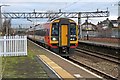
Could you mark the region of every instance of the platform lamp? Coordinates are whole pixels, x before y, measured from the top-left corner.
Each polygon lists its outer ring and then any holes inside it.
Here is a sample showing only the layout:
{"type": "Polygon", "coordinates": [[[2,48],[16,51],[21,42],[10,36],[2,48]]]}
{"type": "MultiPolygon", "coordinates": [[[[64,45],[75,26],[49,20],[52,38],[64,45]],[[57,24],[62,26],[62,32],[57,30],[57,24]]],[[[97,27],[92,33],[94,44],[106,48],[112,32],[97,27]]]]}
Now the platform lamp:
{"type": "Polygon", "coordinates": [[[33,21],[28,18],[27,17],[27,21],[29,21],[33,23],[34,31],[33,29],[34,38],[35,40],[35,28],[34,21],[33,21]]]}

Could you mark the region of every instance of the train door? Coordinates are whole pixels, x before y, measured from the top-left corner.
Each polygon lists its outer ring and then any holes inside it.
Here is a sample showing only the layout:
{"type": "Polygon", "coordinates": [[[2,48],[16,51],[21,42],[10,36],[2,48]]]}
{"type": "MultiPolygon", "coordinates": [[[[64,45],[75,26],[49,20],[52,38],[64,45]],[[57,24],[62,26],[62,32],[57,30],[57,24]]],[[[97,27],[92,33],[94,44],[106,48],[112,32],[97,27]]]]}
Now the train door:
{"type": "Polygon", "coordinates": [[[68,25],[61,25],[61,46],[67,46],[68,44],[68,25]]]}

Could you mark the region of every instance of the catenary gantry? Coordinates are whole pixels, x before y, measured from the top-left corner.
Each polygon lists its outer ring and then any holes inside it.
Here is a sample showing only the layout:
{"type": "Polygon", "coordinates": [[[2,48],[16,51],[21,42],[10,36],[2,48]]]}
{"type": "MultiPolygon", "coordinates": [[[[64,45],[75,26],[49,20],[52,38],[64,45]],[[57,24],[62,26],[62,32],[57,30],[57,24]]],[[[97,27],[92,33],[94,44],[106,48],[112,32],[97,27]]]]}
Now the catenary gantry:
{"type": "Polygon", "coordinates": [[[109,15],[109,11],[98,11],[94,12],[50,12],[52,13],[48,12],[8,12],[2,13],[2,16],[6,18],[16,19],[20,19],[19,18],[21,19],[28,18],[50,18],[50,19],[62,17],[73,18],[80,18],[78,17],[83,18],[98,17],[108,17],[109,15]]]}

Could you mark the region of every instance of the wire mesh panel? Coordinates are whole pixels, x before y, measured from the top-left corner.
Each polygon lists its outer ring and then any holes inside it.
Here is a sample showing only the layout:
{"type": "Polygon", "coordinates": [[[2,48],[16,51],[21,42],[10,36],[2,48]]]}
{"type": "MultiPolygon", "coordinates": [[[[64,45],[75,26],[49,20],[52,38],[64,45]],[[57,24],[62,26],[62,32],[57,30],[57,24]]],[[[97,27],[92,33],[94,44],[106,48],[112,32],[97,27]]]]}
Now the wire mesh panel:
{"type": "Polygon", "coordinates": [[[0,56],[20,56],[27,55],[27,36],[0,36],[0,56]]]}

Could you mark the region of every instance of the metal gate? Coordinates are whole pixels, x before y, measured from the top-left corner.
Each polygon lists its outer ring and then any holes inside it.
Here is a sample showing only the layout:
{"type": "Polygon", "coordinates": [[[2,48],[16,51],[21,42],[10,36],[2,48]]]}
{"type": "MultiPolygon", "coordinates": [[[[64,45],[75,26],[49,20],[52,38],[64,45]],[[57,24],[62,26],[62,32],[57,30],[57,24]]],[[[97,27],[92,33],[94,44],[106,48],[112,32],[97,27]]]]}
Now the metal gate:
{"type": "Polygon", "coordinates": [[[27,36],[0,36],[0,56],[20,56],[27,55],[27,36]]]}

